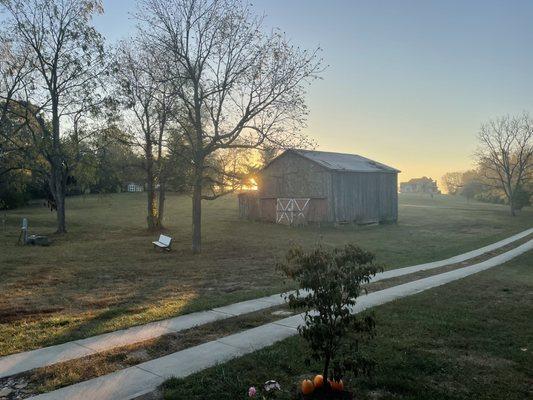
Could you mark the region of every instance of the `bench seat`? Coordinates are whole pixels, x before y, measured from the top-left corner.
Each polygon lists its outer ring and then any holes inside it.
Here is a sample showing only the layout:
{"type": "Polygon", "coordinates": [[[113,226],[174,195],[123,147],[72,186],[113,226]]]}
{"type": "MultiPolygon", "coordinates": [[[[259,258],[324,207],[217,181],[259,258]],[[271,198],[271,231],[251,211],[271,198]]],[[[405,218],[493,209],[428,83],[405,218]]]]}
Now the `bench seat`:
{"type": "Polygon", "coordinates": [[[170,250],[172,239],[171,237],[162,234],[158,237],[160,238],[156,241],[151,242],[154,246],[154,248],[158,247],[162,249],[169,250],[170,250]]]}

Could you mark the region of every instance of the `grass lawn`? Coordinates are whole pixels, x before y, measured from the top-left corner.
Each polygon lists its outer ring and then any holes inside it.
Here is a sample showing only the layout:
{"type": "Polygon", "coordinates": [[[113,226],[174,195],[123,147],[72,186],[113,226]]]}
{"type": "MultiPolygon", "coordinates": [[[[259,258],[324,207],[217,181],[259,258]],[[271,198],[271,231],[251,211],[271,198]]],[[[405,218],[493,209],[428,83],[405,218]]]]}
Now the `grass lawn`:
{"type": "Polygon", "coordinates": [[[283,283],[274,268],[275,262],[293,242],[309,246],[320,240],[329,246],[355,242],[377,253],[380,261],[392,268],[444,258],[488,244],[533,226],[533,209],[524,210],[518,217],[512,218],[504,206],[472,203],[448,197],[400,196],[400,219],[397,225],[369,226],[331,226],[296,228],[238,220],[235,196],[204,203],[204,253],[194,257],[190,251],[190,198],[171,194],[167,201],[167,232],[174,238],[173,251],[167,254],[153,250],[151,244],[156,235],[145,230],[145,194],[125,194],[78,197],[68,199],[67,218],[69,233],[61,237],[53,236],[55,215],[42,206],[35,206],[8,212],[6,227],[0,233],[0,355],[46,346],[193,311],[280,291],[283,283]],[[22,247],[16,245],[21,217],[28,217],[31,233],[50,234],[55,243],[49,247],[22,247]]]}
{"type": "MultiPolygon", "coordinates": [[[[472,399],[517,400],[533,397],[533,333],[531,322],[533,311],[533,254],[530,252],[504,265],[428,291],[377,307],[372,310],[376,315],[378,334],[374,342],[366,346],[364,352],[378,364],[372,378],[363,377],[346,379],[348,389],[353,390],[357,399],[446,400],[472,399]]],[[[296,336],[273,346],[180,380],[172,379],[164,385],[164,397],[168,400],[230,400],[245,399],[248,386],[259,386],[268,379],[276,379],[286,391],[276,398],[289,399],[296,394],[297,381],[321,370],[320,364],[312,363],[309,367],[304,362],[307,351],[305,342],[296,336]]]]}

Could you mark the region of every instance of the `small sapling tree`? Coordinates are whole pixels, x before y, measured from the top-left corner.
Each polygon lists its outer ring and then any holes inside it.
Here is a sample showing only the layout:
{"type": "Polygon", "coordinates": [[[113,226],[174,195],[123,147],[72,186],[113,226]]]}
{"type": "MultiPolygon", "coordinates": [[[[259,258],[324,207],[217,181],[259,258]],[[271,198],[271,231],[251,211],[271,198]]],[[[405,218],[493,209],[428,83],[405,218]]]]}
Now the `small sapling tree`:
{"type": "Polygon", "coordinates": [[[312,358],[323,363],[323,375],[327,385],[327,377],[337,382],[347,371],[356,375],[361,372],[368,373],[373,363],[359,353],[359,344],[361,340],[371,338],[375,335],[375,321],[373,315],[360,315],[353,313],[357,298],[364,289],[362,285],[368,282],[381,269],[375,262],[375,255],[352,244],[331,250],[319,245],[308,253],[297,246],[289,251],[285,262],[278,266],[286,276],[297,283],[298,289],[287,296],[289,307],[293,309],[305,310],[305,323],[299,329],[300,335],[308,342],[312,358]]]}

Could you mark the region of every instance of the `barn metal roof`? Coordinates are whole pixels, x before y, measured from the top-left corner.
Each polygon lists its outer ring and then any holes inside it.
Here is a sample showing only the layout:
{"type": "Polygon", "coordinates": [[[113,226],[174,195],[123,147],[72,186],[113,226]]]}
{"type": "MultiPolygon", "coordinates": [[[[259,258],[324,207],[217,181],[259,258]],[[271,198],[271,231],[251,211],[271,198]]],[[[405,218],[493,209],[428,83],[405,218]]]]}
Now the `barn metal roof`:
{"type": "Polygon", "coordinates": [[[294,149],[292,150],[288,150],[296,153],[306,158],[319,164],[328,169],[337,171],[360,172],[389,172],[396,173],[400,172],[399,170],[356,154],[350,154],[308,150],[294,149]]]}

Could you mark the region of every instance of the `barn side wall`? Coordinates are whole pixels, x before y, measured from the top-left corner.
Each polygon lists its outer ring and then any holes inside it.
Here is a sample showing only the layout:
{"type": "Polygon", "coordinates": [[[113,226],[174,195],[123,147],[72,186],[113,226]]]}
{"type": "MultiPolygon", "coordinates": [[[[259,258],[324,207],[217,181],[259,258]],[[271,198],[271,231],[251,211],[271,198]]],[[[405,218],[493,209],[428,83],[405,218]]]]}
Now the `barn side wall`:
{"type": "Polygon", "coordinates": [[[335,222],[354,222],[361,223],[384,222],[397,222],[398,212],[397,174],[393,173],[378,173],[334,172],[332,178],[332,203],[334,218],[335,222]]]}
{"type": "Polygon", "coordinates": [[[259,200],[256,193],[250,192],[245,192],[238,194],[239,212],[239,218],[250,219],[255,220],[260,218],[260,207],[259,200]]]}

